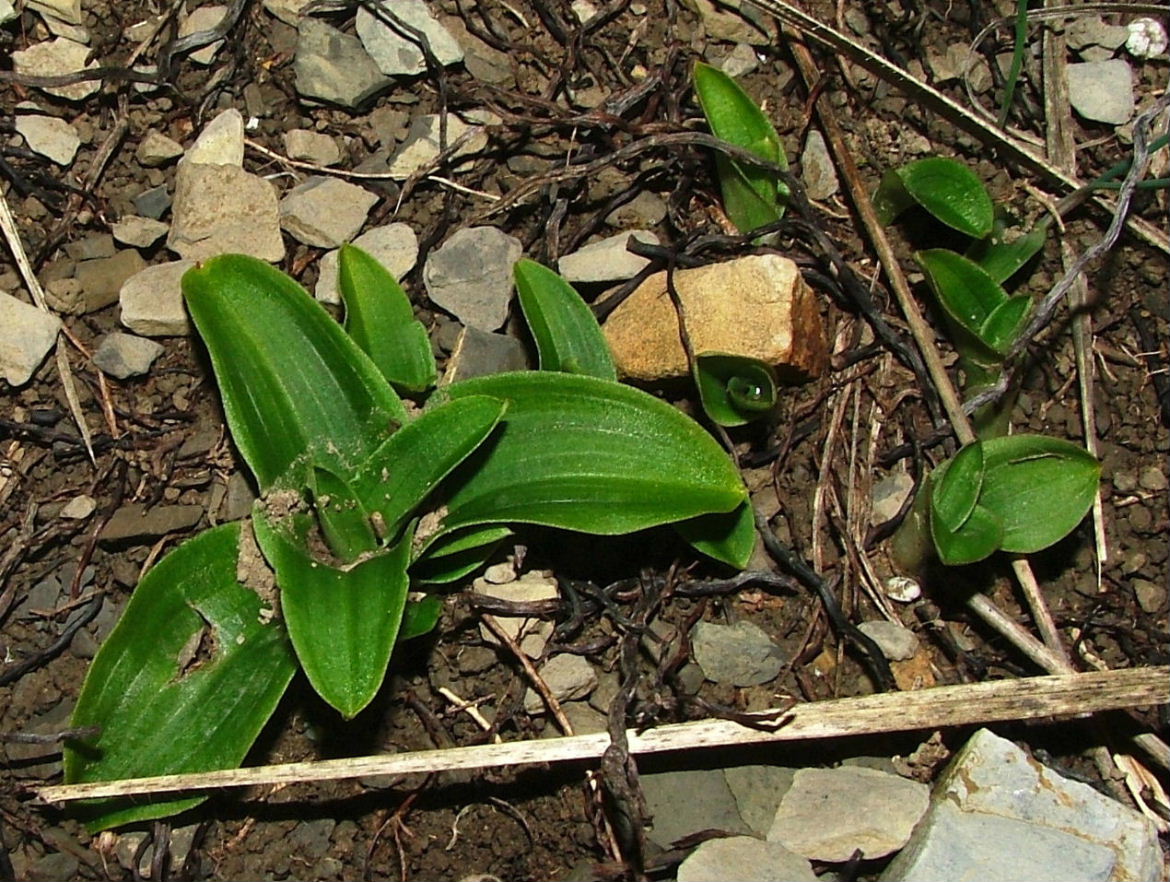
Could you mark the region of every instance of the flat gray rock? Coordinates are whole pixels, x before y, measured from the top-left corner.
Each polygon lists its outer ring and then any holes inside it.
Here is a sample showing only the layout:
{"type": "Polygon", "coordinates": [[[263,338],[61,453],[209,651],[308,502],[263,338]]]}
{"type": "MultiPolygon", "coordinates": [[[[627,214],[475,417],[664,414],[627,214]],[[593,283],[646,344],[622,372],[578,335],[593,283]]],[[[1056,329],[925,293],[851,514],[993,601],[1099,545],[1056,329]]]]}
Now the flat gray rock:
{"type": "MultiPolygon", "coordinates": [[[[179,27],[177,36],[181,38],[201,31],[215,29],[227,15],[228,7],[221,5],[206,5],[194,8],[182,21],[179,27]]],[[[197,64],[206,66],[212,63],[225,41],[220,39],[199,48],[189,53],[188,57],[197,64]]]]}
{"type": "MultiPolygon", "coordinates": [[[[964,812],[977,812],[1031,825],[1038,837],[1054,831],[1074,835],[1090,845],[1104,847],[1113,854],[1113,871],[1102,876],[1088,875],[1080,870],[1069,849],[1067,861],[1057,870],[1059,879],[1123,879],[1147,882],[1161,878],[1161,853],[1155,828],[1150,820],[1083,783],[1068,780],[1036,762],[1012,743],[983,728],[958,752],[936,785],[931,810],[935,813],[940,805],[949,804],[964,812]]],[[[969,878],[982,878],[981,864],[975,863],[966,871],[969,878]]],[[[912,848],[927,850],[917,833],[912,848]]],[[[1015,878],[1031,878],[1026,871],[1015,878]]]]}
{"type": "MultiPolygon", "coordinates": [[[[369,230],[353,239],[352,244],[369,253],[399,281],[416,266],[418,255],[418,237],[407,223],[398,222],[369,230]]],[[[315,298],[324,303],[334,305],[340,304],[341,300],[337,285],[338,279],[338,250],[332,250],[323,255],[318,264],[318,279],[314,292],[315,298]]]]}
{"type": "Polygon", "coordinates": [[[115,513],[101,533],[100,542],[105,545],[152,539],[171,533],[190,529],[197,525],[202,518],[205,509],[198,505],[159,505],[149,509],[139,502],[121,506],[115,513]]]}
{"type": "MultiPolygon", "coordinates": [[[[403,180],[432,163],[440,154],[440,117],[436,114],[427,114],[414,119],[402,143],[389,161],[388,173],[396,179],[403,180]]],[[[447,147],[451,146],[466,134],[473,125],[490,124],[499,120],[486,111],[470,111],[463,114],[466,119],[454,114],[449,114],[447,122],[447,147]]],[[[486,135],[481,133],[470,137],[451,157],[452,163],[457,165],[459,160],[483,150],[487,143],[486,135]]]]}
{"type": "Polygon", "coordinates": [[[23,136],[30,150],[46,157],[59,165],[66,166],[71,164],[81,143],[79,135],[72,125],[60,118],[38,114],[18,113],[15,117],[14,125],[17,132],[23,136]]]}
{"type": "Polygon", "coordinates": [[[627,243],[631,237],[642,242],[657,245],[660,239],[650,230],[632,230],[617,234],[589,244],[559,259],[557,267],[559,274],[571,283],[580,282],[586,283],[620,281],[631,279],[650,264],[650,260],[627,251],[627,243]]]}
{"type": "Polygon", "coordinates": [[[118,379],[123,379],[147,373],[154,362],[164,351],[164,347],[150,339],[114,331],[104,337],[93,355],[93,362],[105,373],[118,379]]]}
{"type": "Polygon", "coordinates": [[[792,785],[797,770],[789,767],[762,765],[751,765],[724,768],[724,776],[735,799],[739,815],[755,834],[766,837],[771,827],[780,802],[792,785]]]}
{"type": "Polygon", "coordinates": [[[702,622],[697,623],[691,633],[695,660],[708,680],[738,686],[753,686],[768,682],[777,676],[783,664],[782,656],[779,648],[762,629],[746,620],[730,625],[702,622]]]}
{"type": "Polygon", "coordinates": [[[823,136],[819,130],[811,129],[806,139],[805,146],[801,156],[801,177],[809,198],[818,201],[828,199],[839,190],[839,182],[834,164],[828,150],[823,136]]]}
{"type": "Polygon", "coordinates": [[[169,225],[155,219],[134,215],[128,215],[112,225],[111,230],[115,239],[119,242],[139,248],[149,248],[169,232],[169,225]]]}
{"type": "Polygon", "coordinates": [[[184,149],[179,143],[162,133],[155,130],[150,130],[144,135],[135,152],[135,157],[141,165],[152,168],[161,166],[183,155],[184,149]]]}
{"type": "MultiPolygon", "coordinates": [[[[383,74],[390,76],[412,76],[426,72],[426,60],[417,42],[401,34],[389,23],[364,5],[358,7],[355,27],[362,44],[383,74]]],[[[463,51],[455,37],[434,18],[422,0],[395,0],[391,3],[382,0],[374,5],[386,13],[391,13],[395,19],[424,35],[431,52],[441,65],[448,66],[462,61],[463,51]]]]}
{"type": "MultiPolygon", "coordinates": [[[[583,656],[567,653],[562,653],[551,658],[540,668],[539,673],[557,700],[562,702],[583,698],[589,695],[597,685],[598,681],[596,672],[593,667],[583,656]]],[[[547,710],[544,701],[534,690],[528,689],[524,699],[524,709],[530,713],[542,713],[547,710]]]]}
{"type": "Polygon", "coordinates": [[[423,275],[428,295],[435,304],[453,315],[466,325],[493,332],[504,324],[513,295],[513,267],[522,255],[522,246],[519,240],[493,227],[472,227],[459,230],[428,256],[423,275]]]}
{"type": "Polygon", "coordinates": [[[196,263],[192,260],[179,260],[146,268],[128,279],[123,285],[119,293],[122,324],[137,334],[148,336],[176,336],[190,334],[191,328],[182,297],[181,286],[182,275],[196,263]]]}
{"type": "Polygon", "coordinates": [[[193,164],[242,166],[244,154],[244,122],[242,114],[233,107],[223,111],[205,125],[193,145],[187,149],[183,162],[193,164]]]}
{"type": "Polygon", "coordinates": [[[860,623],[859,630],[874,641],[887,659],[894,661],[908,660],[917,653],[919,646],[918,638],[911,630],[897,623],[884,620],[876,620],[860,623]]]}
{"type": "Polygon", "coordinates": [[[124,249],[109,257],[87,260],[78,263],[75,272],[75,277],[82,289],[83,311],[87,313],[96,311],[117,302],[122,285],[131,277],[146,268],[146,262],[135,249],[124,249]]]}
{"type": "Polygon", "coordinates": [[[352,109],[356,109],[392,84],[392,80],[382,74],[357,37],[348,35],[314,18],[301,18],[298,28],[299,34],[294,61],[295,89],[303,97],[352,109]]]}
{"type": "Polygon", "coordinates": [[[739,836],[706,840],[700,845],[679,865],[676,882],[726,882],[731,879],[740,882],[817,882],[818,877],[814,874],[810,862],[805,858],[793,853],[776,843],[768,842],[752,837],[739,836]]]}
{"type": "Polygon", "coordinates": [[[877,859],[897,851],[906,844],[915,826],[927,810],[931,793],[926,785],[865,767],[843,766],[833,769],[805,768],[797,772],[792,786],[782,800],[767,838],[809,859],[831,862],[846,862],[858,848],[866,859],[877,859]]]}
{"type": "Polygon", "coordinates": [[[353,238],[362,227],[378,197],[364,188],[333,177],[313,177],[288,192],[279,203],[281,227],[298,241],[317,247],[336,248],[353,238]]]}
{"type": "Polygon", "coordinates": [[[303,129],[293,129],[283,135],[285,153],[291,159],[305,161],[324,166],[336,165],[341,159],[340,150],[335,140],[326,134],[303,129]]]}
{"type": "Polygon", "coordinates": [[[739,816],[734,798],[720,769],[674,771],[639,774],[653,824],[646,830],[647,838],[661,848],[669,849],[674,841],[701,831],[711,829],[737,834],[749,834],[750,830],[739,816]]]}
{"type": "Polygon", "coordinates": [[[284,256],[277,195],[271,183],[234,165],[195,164],[183,162],[177,173],[168,248],[187,259],[202,260],[224,253],[244,253],[272,263],[284,256]]]}
{"type": "Polygon", "coordinates": [[[60,320],[49,313],[6,293],[0,293],[0,372],[11,386],[21,386],[27,383],[53,347],[61,326],[60,320]]]}
{"type": "Polygon", "coordinates": [[[172,203],[172,198],[165,184],[144,190],[134,197],[134,206],[139,215],[157,220],[161,218],[169,209],[172,203]]]}
{"type": "Polygon", "coordinates": [[[446,366],[441,383],[445,385],[479,376],[485,376],[510,371],[526,370],[530,368],[528,353],[521,341],[508,335],[483,331],[473,327],[466,327],[461,330],[446,366]]]}
{"type": "MultiPolygon", "coordinates": [[[[98,67],[97,61],[86,62],[90,51],[85,45],[63,37],[35,44],[26,49],[12,52],[11,56],[15,72],[20,75],[39,76],[58,76],[98,67]]],[[[73,101],[80,101],[97,92],[101,87],[101,80],[90,80],[63,86],[41,87],[46,93],[73,101]]]]}
{"type": "Polygon", "coordinates": [[[1075,110],[1085,119],[1116,125],[1124,124],[1132,118],[1135,108],[1135,102],[1132,71],[1128,63],[1119,58],[1100,61],[1077,63],[1067,65],[1069,100],[1075,110]]]}

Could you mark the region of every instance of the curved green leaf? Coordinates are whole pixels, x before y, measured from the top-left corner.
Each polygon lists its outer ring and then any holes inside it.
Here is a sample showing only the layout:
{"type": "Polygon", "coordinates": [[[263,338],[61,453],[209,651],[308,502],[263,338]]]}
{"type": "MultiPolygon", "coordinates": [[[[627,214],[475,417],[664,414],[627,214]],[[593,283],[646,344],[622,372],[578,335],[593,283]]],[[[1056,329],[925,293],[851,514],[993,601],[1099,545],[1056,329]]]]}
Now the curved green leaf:
{"type": "Polygon", "coordinates": [[[992,279],[1001,284],[1005,282],[1025,265],[1043,248],[1052,220],[1046,216],[1035,224],[1030,231],[1009,241],[1005,241],[1006,226],[997,218],[995,231],[990,237],[974,242],[965,255],[978,264],[992,279]]]}
{"type": "Polygon", "coordinates": [[[983,448],[981,442],[974,442],[963,447],[957,454],[934,473],[931,498],[932,516],[943,529],[951,533],[959,531],[970,517],[978,502],[983,483],[985,470],[983,448]]]}
{"type": "Polygon", "coordinates": [[[713,422],[725,426],[738,426],[763,417],[774,408],[777,400],[776,378],[773,369],[764,362],[749,357],[719,353],[698,353],[693,366],[694,377],[704,411],[713,422]]]}
{"type": "Polygon", "coordinates": [[[991,233],[995,218],[993,202],[979,178],[964,164],[945,157],[929,157],[909,163],[896,171],[906,192],[913,200],[941,222],[973,238],[980,239],[991,233]]]}
{"type": "Polygon", "coordinates": [[[192,317],[209,351],[234,440],[264,491],[273,485],[297,460],[309,460],[342,475],[380,444],[394,422],[405,422],[406,414],[402,404],[371,361],[329,315],[299,284],[261,260],[241,255],[221,255],[189,270],[182,279],[183,294],[192,317]]]}
{"type": "MultiPolygon", "coordinates": [[[[694,70],[694,85],[697,98],[713,134],[726,141],[751,151],[763,159],[787,169],[787,160],[779,137],[771,123],[760,108],[732,78],[712,66],[697,61],[694,70]]],[[[789,193],[786,186],[770,171],[742,164],[718,153],[717,168],[727,215],[741,232],[748,232],[779,219],[783,214],[789,193]]]]}
{"type": "Polygon", "coordinates": [[[404,614],[409,585],[406,570],[411,536],[407,535],[396,547],[341,570],[314,559],[307,550],[312,522],[307,515],[294,515],[282,522],[273,522],[258,506],[254,522],[257,541],[275,571],[280,592],[281,606],[296,654],[312,686],[322,698],[350,720],[372,700],[383,681],[404,614]]]}
{"type": "Polygon", "coordinates": [[[747,496],[738,472],[719,445],[694,422],[674,408],[642,391],[591,377],[545,372],[519,372],[472,379],[446,387],[445,393],[454,400],[483,394],[508,400],[508,410],[500,430],[454,473],[442,531],[476,524],[518,522],[539,524],[599,534],[619,534],[736,508],[747,496]]]}
{"type": "Polygon", "coordinates": [[[1025,434],[990,439],[984,442],[985,477],[979,503],[1000,518],[1003,524],[1002,550],[1027,554],[1045,548],[1067,536],[1081,521],[1091,506],[1098,487],[1101,466],[1094,457],[1078,445],[1060,439],[1025,434]]]}
{"type": "Polygon", "coordinates": [[[422,636],[432,631],[437,625],[442,613],[442,603],[438,595],[430,594],[416,600],[407,600],[398,637],[399,642],[422,636]]]}
{"type": "Polygon", "coordinates": [[[888,226],[903,212],[917,204],[915,200],[907,190],[900,175],[896,169],[889,169],[883,175],[876,190],[873,195],[871,201],[879,222],[884,226],[888,226]]]}
{"type": "Polygon", "coordinates": [[[753,510],[748,500],[731,512],[705,515],[676,524],[675,528],[682,538],[703,554],[742,571],[748,564],[756,547],[757,539],[753,510]]]}
{"type": "Polygon", "coordinates": [[[387,381],[400,391],[420,394],[433,386],[437,377],[437,369],[426,328],[415,317],[409,299],[393,275],[370,254],[351,244],[343,244],[340,250],[338,265],[338,288],[345,306],[344,328],[361,349],[371,358],[387,381]]]}
{"type": "MultiPolygon", "coordinates": [[[[119,621],[96,656],[86,678],[71,721],[72,727],[101,727],[98,737],[68,741],[65,750],[65,783],[77,783],[233,768],[239,765],[276,706],[296,669],[296,660],[282,624],[272,620],[269,605],[257,592],[236,581],[241,525],[236,523],[213,528],[176,548],[147,573],[133,593],[119,621]]],[[[88,802],[79,809],[91,831],[174,814],[201,802],[205,796],[176,797],[107,798],[88,802]]]]}
{"type": "Polygon", "coordinates": [[[997,515],[981,505],[976,505],[962,526],[954,531],[948,530],[938,517],[936,510],[932,508],[931,527],[932,537],[941,562],[946,565],[964,565],[983,560],[1000,549],[1004,533],[1002,521],[997,515]]]}
{"type": "Polygon", "coordinates": [[[989,347],[1000,354],[1006,355],[1026,324],[1032,308],[1032,299],[1024,294],[1009,298],[994,309],[979,330],[979,337],[989,347]]]}
{"type": "Polygon", "coordinates": [[[512,530],[505,526],[491,524],[471,527],[437,536],[421,551],[411,568],[411,577],[419,583],[442,584],[458,580],[479,569],[492,555],[503,540],[512,535],[512,530]]]}
{"type": "MultiPolygon", "coordinates": [[[[929,283],[946,315],[977,345],[996,351],[982,336],[982,330],[995,310],[1008,301],[1008,294],[981,267],[961,255],[946,249],[930,249],[915,253],[915,258],[923,269],[929,283]]],[[[957,339],[956,344],[962,346],[963,341],[957,339]]]]}
{"type": "Polygon", "coordinates": [[[470,396],[429,408],[389,438],[361,464],[353,480],[353,487],[364,509],[381,519],[380,529],[386,538],[394,538],[407,519],[441,480],[483,442],[497,425],[507,406],[499,397],[470,396]]]}
{"type": "Polygon", "coordinates": [[[583,374],[616,382],[617,373],[608,344],[593,313],[570,284],[554,271],[529,259],[520,259],[513,268],[518,298],[538,349],[541,370],[583,374]]]}

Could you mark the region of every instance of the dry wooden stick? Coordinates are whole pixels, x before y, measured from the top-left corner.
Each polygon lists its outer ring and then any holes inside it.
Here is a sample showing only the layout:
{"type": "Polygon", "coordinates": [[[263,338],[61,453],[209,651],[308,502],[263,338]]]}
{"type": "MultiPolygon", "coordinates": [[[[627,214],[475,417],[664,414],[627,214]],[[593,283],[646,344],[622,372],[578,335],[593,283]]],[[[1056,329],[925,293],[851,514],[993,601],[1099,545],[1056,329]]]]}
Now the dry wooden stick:
{"type": "MultiPolygon", "coordinates": [[[[640,755],[730,746],[833,739],[853,736],[1061,716],[1078,716],[1107,710],[1170,703],[1170,667],[1151,667],[948,686],[907,693],[887,693],[797,705],[778,723],[768,724],[762,714],[760,729],[721,719],[663,726],[641,732],[627,730],[630,753],[640,755]]],[[[352,779],[372,775],[392,775],[599,759],[610,743],[608,732],[578,736],[354,758],[306,762],[95,783],[49,786],[36,790],[44,801],[58,803],[82,799],[246,786],[352,779]]]]}

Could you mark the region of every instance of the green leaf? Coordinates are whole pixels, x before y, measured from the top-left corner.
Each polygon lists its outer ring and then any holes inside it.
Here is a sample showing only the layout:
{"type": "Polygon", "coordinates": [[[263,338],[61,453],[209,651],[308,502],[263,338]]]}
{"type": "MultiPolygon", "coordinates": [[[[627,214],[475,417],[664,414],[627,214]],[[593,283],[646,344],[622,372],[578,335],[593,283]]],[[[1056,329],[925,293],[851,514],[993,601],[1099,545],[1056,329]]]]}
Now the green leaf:
{"type": "MultiPolygon", "coordinates": [[[[287,634],[259,594],[236,581],[241,524],[218,526],[177,547],[146,574],[132,595],[121,618],[92,662],[71,720],[72,727],[101,726],[98,737],[68,741],[64,752],[66,784],[233,768],[240,764],[274,709],[297,668],[287,634]]],[[[205,796],[117,798],[88,801],[79,809],[91,831],[175,814],[201,802],[205,796]]]]}
{"type": "Polygon", "coordinates": [[[594,315],[573,287],[554,271],[528,259],[523,259],[514,264],[514,275],[520,303],[538,349],[541,370],[583,374],[616,382],[617,373],[607,342],[594,315]]]}
{"type": "Polygon", "coordinates": [[[340,249],[338,287],[345,306],[344,328],[362,350],[369,355],[387,381],[399,391],[418,394],[425,391],[435,384],[437,370],[429,338],[425,326],[415,318],[409,299],[392,274],[375,258],[353,244],[343,244],[340,249]]]}
{"type": "MultiPolygon", "coordinates": [[[[788,167],[780,139],[771,123],[759,107],[731,77],[714,67],[698,62],[694,69],[694,85],[697,98],[713,134],[717,137],[754,153],[761,158],[784,168],[788,167]]],[[[748,232],[782,217],[789,193],[776,175],[766,170],[736,162],[722,154],[717,155],[717,170],[727,215],[741,232],[748,232]]]]}
{"type": "Polygon", "coordinates": [[[297,657],[316,692],[349,720],[362,710],[374,697],[382,683],[401,624],[409,586],[406,570],[410,549],[410,531],[396,547],[343,569],[317,560],[308,552],[312,519],[305,515],[292,515],[275,522],[258,506],[254,523],[258,543],[275,571],[281,597],[281,606],[297,657]]]}
{"type": "Polygon", "coordinates": [[[879,222],[884,226],[888,226],[903,212],[918,204],[912,195],[908,192],[898,171],[891,168],[884,173],[871,201],[879,222]]]}
{"type": "Polygon", "coordinates": [[[472,379],[448,386],[444,391],[453,401],[479,394],[507,399],[509,406],[500,430],[453,475],[443,531],[484,523],[533,523],[599,534],[619,534],[736,508],[747,496],[738,472],[719,445],[694,422],[674,408],[642,391],[591,377],[545,372],[519,372],[472,379]]]}
{"type": "Polygon", "coordinates": [[[740,570],[747,566],[755,549],[757,538],[753,512],[750,502],[746,501],[731,512],[705,515],[675,524],[675,530],[695,549],[712,558],[740,570]]]}
{"type": "Polygon", "coordinates": [[[318,467],[313,470],[314,484],[312,491],[314,505],[322,533],[332,553],[344,562],[351,562],[363,553],[373,551],[377,545],[377,538],[372,526],[369,513],[359,500],[351,487],[342,479],[327,470],[318,467]]]}
{"type": "Polygon", "coordinates": [[[1032,308],[1032,299],[1024,294],[1009,298],[992,311],[980,329],[979,336],[990,348],[1002,355],[1006,355],[1026,324],[1032,308]]]}
{"type": "Polygon", "coordinates": [[[405,409],[376,367],[320,305],[292,279],[262,261],[240,255],[222,255],[193,268],[183,276],[182,287],[188,309],[208,349],[224,403],[225,412],[234,440],[264,491],[270,487],[298,461],[312,459],[314,463],[342,475],[372,451],[395,422],[406,422],[405,409]]]}
{"type": "Polygon", "coordinates": [[[997,218],[996,230],[990,237],[974,242],[965,255],[977,264],[995,281],[1001,284],[1005,282],[1025,265],[1042,249],[1051,225],[1050,219],[1046,217],[1034,225],[1030,231],[1009,241],[1004,238],[1006,228],[1002,228],[997,218]]]}
{"type": "Polygon", "coordinates": [[[399,642],[425,635],[433,630],[438,623],[442,610],[442,604],[440,599],[437,595],[429,594],[418,600],[408,600],[404,610],[402,622],[398,636],[399,642]]]}
{"type": "Polygon", "coordinates": [[[458,580],[479,569],[491,556],[502,541],[513,534],[508,527],[497,525],[485,525],[472,527],[436,536],[420,553],[411,569],[412,578],[417,582],[436,584],[448,583],[458,580]]]}
{"type": "Polygon", "coordinates": [[[381,519],[380,528],[386,538],[394,538],[405,522],[441,480],[483,442],[497,425],[507,407],[499,397],[471,396],[429,408],[389,438],[361,464],[353,481],[355,491],[364,509],[381,519]]]}
{"type": "Polygon", "coordinates": [[[1009,552],[1028,553],[1043,549],[1062,539],[1076,528],[1090,508],[1098,488],[1101,464],[1079,445],[1060,439],[1025,434],[990,439],[984,442],[985,477],[979,504],[997,515],[1003,522],[1002,549],[1009,552]]]}
{"type": "MultiPolygon", "coordinates": [[[[966,165],[946,157],[929,157],[906,165],[895,171],[910,198],[941,222],[973,238],[981,239],[992,232],[994,221],[994,204],[979,178],[966,165]]],[[[892,199],[891,207],[897,203],[892,199]]]]}
{"type": "Polygon", "coordinates": [[[984,479],[984,454],[981,442],[974,442],[963,447],[955,456],[936,471],[932,483],[932,516],[943,529],[950,533],[958,531],[971,516],[978,502],[984,479]]]}
{"type": "Polygon", "coordinates": [[[993,512],[981,505],[976,505],[962,526],[954,531],[949,531],[936,515],[936,510],[932,508],[931,529],[933,540],[941,562],[947,565],[966,565],[987,558],[1001,547],[1003,536],[1003,521],[993,512]]]}
{"type": "Polygon", "coordinates": [[[696,356],[693,368],[694,377],[704,411],[713,422],[725,426],[738,426],[762,417],[774,408],[777,400],[776,377],[770,366],[754,358],[720,353],[701,353],[696,356]]]}
{"type": "Polygon", "coordinates": [[[995,310],[1008,300],[1008,294],[981,267],[961,255],[946,249],[931,249],[918,252],[915,256],[947,316],[976,343],[996,351],[982,336],[982,330],[995,310]]]}

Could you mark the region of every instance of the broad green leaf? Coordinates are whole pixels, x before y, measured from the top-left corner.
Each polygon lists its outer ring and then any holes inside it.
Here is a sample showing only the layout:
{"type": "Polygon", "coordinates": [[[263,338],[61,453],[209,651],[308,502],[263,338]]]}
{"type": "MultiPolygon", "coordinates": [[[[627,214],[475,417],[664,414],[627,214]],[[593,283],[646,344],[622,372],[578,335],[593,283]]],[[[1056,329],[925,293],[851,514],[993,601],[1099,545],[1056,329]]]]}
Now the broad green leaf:
{"type": "Polygon", "coordinates": [[[505,403],[498,397],[472,396],[429,408],[389,438],[360,465],[352,485],[364,509],[380,519],[380,529],[387,538],[395,537],[407,519],[443,478],[483,442],[497,425],[506,408],[505,403]]]}
{"type": "Polygon", "coordinates": [[[984,456],[981,442],[974,442],[963,447],[954,457],[935,472],[932,484],[932,516],[939,525],[948,532],[953,533],[961,529],[977,505],[984,478],[984,456]]]}
{"type": "Polygon", "coordinates": [[[696,356],[693,372],[703,408],[711,420],[723,426],[738,426],[762,417],[775,407],[777,394],[775,374],[769,365],[759,360],[747,357],[720,353],[701,353],[696,356]]]}
{"type": "Polygon", "coordinates": [[[331,472],[318,467],[313,470],[314,484],[312,491],[314,508],[324,537],[332,553],[344,562],[351,562],[363,553],[373,551],[377,545],[377,537],[374,532],[369,513],[346,482],[331,472]]]}
{"type": "Polygon", "coordinates": [[[995,308],[985,321],[979,332],[979,337],[989,347],[998,353],[1006,355],[1026,324],[1032,305],[1032,299],[1025,295],[1019,295],[1010,298],[995,308]]]}
{"type": "Polygon", "coordinates": [[[418,394],[434,385],[437,375],[436,365],[426,328],[415,317],[409,299],[392,274],[372,256],[354,245],[341,245],[338,266],[338,287],[345,306],[344,328],[361,349],[371,358],[387,381],[399,391],[418,394]]]}
{"type": "Polygon", "coordinates": [[[1003,284],[1026,264],[1043,248],[1051,223],[1049,218],[1045,217],[1034,225],[1030,231],[1009,241],[1005,241],[1006,228],[1002,228],[998,219],[995,232],[989,237],[973,243],[965,255],[980,266],[994,281],[1003,284]]]}
{"type": "Polygon", "coordinates": [[[442,612],[442,604],[440,599],[437,595],[429,594],[417,600],[407,600],[398,637],[399,642],[424,635],[432,631],[437,624],[442,612]]]}
{"type": "Polygon", "coordinates": [[[1066,536],[1078,525],[1090,508],[1098,487],[1101,464],[1079,445],[1060,439],[1025,434],[990,439],[983,442],[985,461],[985,479],[979,503],[1003,520],[1002,550],[1028,554],[1048,547],[1066,536]]]}
{"type": "Polygon", "coordinates": [[[1008,300],[1008,294],[981,267],[961,255],[946,249],[931,249],[918,252],[915,256],[947,316],[976,341],[987,346],[981,335],[981,330],[994,311],[1008,300]]]}
{"type": "Polygon", "coordinates": [[[675,530],[693,547],[707,556],[741,570],[747,566],[755,549],[757,538],[753,512],[750,502],[746,501],[731,512],[705,515],[675,524],[675,530]]]}
{"type": "Polygon", "coordinates": [[[899,215],[917,204],[913,196],[908,192],[898,171],[891,168],[884,173],[871,201],[879,222],[884,226],[891,224],[899,215]]]}
{"type": "Polygon", "coordinates": [[[600,534],[619,534],[736,508],[747,496],[738,472],[719,445],[694,422],[671,406],[639,390],[591,377],[547,372],[517,372],[472,379],[446,387],[445,392],[453,401],[482,394],[508,400],[508,410],[499,430],[452,475],[443,531],[485,523],[532,523],[600,534]]]}
{"type": "Polygon", "coordinates": [[[514,274],[519,301],[537,346],[541,370],[583,374],[616,382],[617,373],[607,342],[594,315],[573,287],[557,273],[531,260],[523,259],[514,264],[514,274]]]}
{"type": "Polygon", "coordinates": [[[236,443],[263,490],[270,488],[296,461],[312,459],[314,463],[343,475],[374,449],[396,423],[406,422],[404,407],[374,365],[320,305],[292,279],[262,261],[241,255],[222,255],[193,268],[183,276],[182,287],[188,309],[208,349],[224,403],[226,417],[236,443]]]}
{"type": "MultiPolygon", "coordinates": [[[[907,194],[919,205],[941,222],[975,239],[981,239],[992,232],[994,221],[994,205],[982,182],[968,167],[957,161],[943,157],[931,157],[909,163],[896,171],[907,194]]],[[[897,204],[896,200],[886,197],[892,206],[897,204]]]]}
{"type": "Polygon", "coordinates": [[[465,577],[483,566],[503,540],[512,535],[512,530],[504,526],[491,524],[476,526],[438,536],[423,549],[411,568],[411,575],[414,580],[421,583],[439,584],[449,583],[465,577]]]}
{"type": "Polygon", "coordinates": [[[962,526],[957,531],[949,531],[939,520],[936,510],[932,508],[931,526],[933,539],[940,561],[946,565],[966,565],[987,558],[1001,547],[1003,536],[1003,521],[994,513],[981,505],[976,505],[962,526]]]}
{"type": "Polygon", "coordinates": [[[257,541],[274,570],[280,591],[281,607],[297,657],[316,692],[347,719],[351,719],[373,699],[383,681],[404,614],[409,585],[406,569],[410,550],[410,531],[396,547],[341,569],[315,559],[308,551],[312,521],[307,515],[293,515],[274,522],[258,504],[254,523],[257,541]]]}
{"type": "MultiPolygon", "coordinates": [[[[713,134],[719,138],[751,151],[761,158],[785,168],[787,160],[779,137],[771,123],[759,107],[733,79],[718,69],[699,62],[694,67],[694,85],[697,98],[713,134]]],[[[766,170],[746,165],[719,154],[717,158],[717,167],[727,215],[741,232],[747,232],[777,220],[782,216],[788,197],[787,187],[773,174],[766,170]]]]}
{"type": "MultiPolygon", "coordinates": [[[[177,547],[148,572],[133,593],[119,621],[96,656],[87,675],[71,721],[73,727],[101,726],[101,733],[94,738],[68,741],[65,750],[65,782],[77,783],[233,768],[239,765],[276,706],[297,667],[284,627],[271,619],[270,602],[236,580],[241,524],[235,523],[214,528],[177,547]]],[[[91,800],[79,809],[91,831],[175,814],[201,802],[205,796],[157,797],[91,800]]]]}

